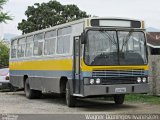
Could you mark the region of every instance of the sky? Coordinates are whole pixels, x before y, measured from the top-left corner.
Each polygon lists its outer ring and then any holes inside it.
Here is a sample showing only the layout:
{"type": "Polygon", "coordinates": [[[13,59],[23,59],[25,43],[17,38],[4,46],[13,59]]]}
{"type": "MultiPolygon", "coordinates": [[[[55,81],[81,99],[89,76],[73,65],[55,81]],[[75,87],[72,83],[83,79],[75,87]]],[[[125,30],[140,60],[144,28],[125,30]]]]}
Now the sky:
{"type": "MultiPolygon", "coordinates": [[[[89,14],[101,17],[121,17],[137,19],[145,20],[146,26],[147,27],[153,27],[159,29],[160,29],[160,0],[56,0],[58,1],[62,4],[76,4],[81,10],[85,11],[89,14]]],[[[13,21],[8,21],[7,24],[0,24],[0,34],[6,33],[10,33],[20,35],[21,33],[21,31],[17,30],[17,26],[19,22],[21,22],[22,19],[26,19],[26,17],[24,14],[27,9],[27,7],[33,5],[34,3],[38,3],[47,2],[50,0],[9,0],[5,6],[4,7],[4,11],[9,13],[14,18],[13,21]]]]}

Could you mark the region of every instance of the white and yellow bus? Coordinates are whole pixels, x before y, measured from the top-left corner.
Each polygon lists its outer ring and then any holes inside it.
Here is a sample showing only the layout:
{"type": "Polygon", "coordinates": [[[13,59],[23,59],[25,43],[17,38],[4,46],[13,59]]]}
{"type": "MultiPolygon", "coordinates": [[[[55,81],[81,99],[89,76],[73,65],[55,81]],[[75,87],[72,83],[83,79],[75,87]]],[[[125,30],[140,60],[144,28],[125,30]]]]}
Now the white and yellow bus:
{"type": "Polygon", "coordinates": [[[34,98],[39,98],[42,94],[42,92],[52,92],[66,95],[66,102],[69,107],[71,107],[75,105],[77,97],[112,96],[116,104],[123,104],[125,95],[129,93],[146,93],[149,91],[148,80],[148,64],[146,40],[145,34],[144,21],[119,18],[87,18],[56,26],[27,34],[14,38],[11,42],[10,65],[10,80],[13,86],[24,88],[25,93],[27,98],[31,99],[34,98]]]}

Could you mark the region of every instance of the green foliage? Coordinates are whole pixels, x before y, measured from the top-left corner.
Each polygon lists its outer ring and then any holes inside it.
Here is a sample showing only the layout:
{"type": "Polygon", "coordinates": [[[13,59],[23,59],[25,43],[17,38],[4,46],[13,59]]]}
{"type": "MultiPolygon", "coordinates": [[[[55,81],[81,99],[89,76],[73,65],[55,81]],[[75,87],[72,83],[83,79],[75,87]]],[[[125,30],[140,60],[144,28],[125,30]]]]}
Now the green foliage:
{"type": "Polygon", "coordinates": [[[50,27],[61,24],[75,20],[88,17],[90,16],[85,13],[87,12],[82,11],[75,5],[63,5],[56,1],[54,1],[52,0],[47,3],[41,3],[43,4],[36,3],[32,6],[28,6],[28,8],[25,12],[26,17],[27,15],[27,20],[22,19],[24,20],[18,24],[18,29],[22,31],[24,33],[22,34],[32,32],[38,30],[44,29],[50,27]]]}
{"type": "Polygon", "coordinates": [[[4,9],[3,8],[2,6],[8,1],[6,0],[0,0],[0,9],[4,9]]]}
{"type": "Polygon", "coordinates": [[[156,96],[153,96],[145,94],[128,94],[130,95],[126,95],[125,100],[131,102],[140,102],[145,103],[156,104],[160,104],[160,97],[156,96]]]}
{"type": "Polygon", "coordinates": [[[3,66],[8,66],[9,62],[9,49],[6,44],[2,41],[0,41],[0,65],[3,66]]]}
{"type": "MultiPolygon", "coordinates": [[[[12,20],[12,18],[7,14],[9,13],[2,12],[0,11],[0,23],[4,22],[5,24],[6,22],[6,20],[12,20]]],[[[6,0],[0,0],[0,10],[3,9],[3,7],[2,6],[8,1],[6,0]]]]}

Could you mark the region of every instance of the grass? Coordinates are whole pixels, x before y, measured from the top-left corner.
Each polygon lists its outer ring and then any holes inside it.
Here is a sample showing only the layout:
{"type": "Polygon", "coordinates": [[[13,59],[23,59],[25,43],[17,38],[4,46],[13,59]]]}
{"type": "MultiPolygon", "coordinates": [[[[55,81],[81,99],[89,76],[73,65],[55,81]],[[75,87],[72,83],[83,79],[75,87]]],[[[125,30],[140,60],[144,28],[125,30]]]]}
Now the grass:
{"type": "Polygon", "coordinates": [[[125,101],[132,102],[138,102],[145,103],[156,104],[160,104],[160,96],[153,96],[145,94],[129,94],[125,96],[125,101]]]}

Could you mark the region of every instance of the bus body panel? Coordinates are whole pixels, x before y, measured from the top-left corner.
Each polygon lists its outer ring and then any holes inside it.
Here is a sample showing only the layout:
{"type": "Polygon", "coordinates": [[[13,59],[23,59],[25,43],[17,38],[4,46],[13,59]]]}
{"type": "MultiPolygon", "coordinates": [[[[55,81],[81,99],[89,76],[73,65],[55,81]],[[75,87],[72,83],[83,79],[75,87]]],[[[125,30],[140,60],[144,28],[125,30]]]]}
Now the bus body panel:
{"type": "MultiPolygon", "coordinates": [[[[71,26],[72,30],[71,36],[70,39],[70,52],[69,54],[59,55],[58,54],[49,56],[41,56],[35,57],[14,59],[10,60],[10,75],[11,83],[15,86],[20,88],[24,88],[24,78],[25,76],[29,77],[29,80],[31,89],[39,90],[47,92],[51,92],[60,93],[62,92],[60,86],[60,80],[62,77],[66,77],[69,81],[69,82],[72,86],[73,75],[73,36],[78,36],[83,32],[84,26],[84,20],[80,20],[79,22],[74,22],[71,25],[67,24],[67,26],[71,26]]],[[[66,27],[60,24],[60,29],[62,27],[66,27]]],[[[59,29],[59,28],[55,27],[52,28],[55,29],[59,29]]],[[[47,30],[49,31],[53,30],[51,29],[47,30]]],[[[70,88],[72,89],[74,87],[70,88]]],[[[35,33],[30,33],[33,34],[35,33]]]]}
{"type": "Polygon", "coordinates": [[[84,97],[91,96],[107,95],[123,94],[134,93],[145,93],[149,92],[149,84],[126,84],[128,85],[124,84],[121,84],[117,85],[85,85],[84,88],[84,95],[83,95],[84,97]],[[122,91],[116,92],[116,89],[125,89],[125,91],[122,91]]]}
{"type": "MultiPolygon", "coordinates": [[[[74,92],[75,87],[79,87],[80,88],[78,92],[82,97],[98,95],[110,95],[114,94],[137,93],[147,93],[149,89],[148,87],[148,83],[144,84],[125,84],[99,85],[95,85],[85,84],[85,78],[89,79],[91,78],[95,79],[98,77],[93,76],[93,72],[96,71],[107,71],[116,72],[114,71],[122,72],[124,71],[130,73],[130,71],[139,70],[140,70],[144,73],[142,77],[144,76],[148,77],[148,65],[133,65],[119,66],[115,65],[109,66],[104,65],[102,66],[90,66],[85,64],[84,61],[83,57],[84,49],[84,45],[81,45],[80,64],[80,79],[76,79],[76,83],[75,81],[74,56],[74,39],[72,39],[76,36],[80,36],[83,31],[87,28],[92,28],[89,17],[86,19],[80,20],[77,22],[68,23],[61,25],[55,26],[55,27],[27,34],[28,35],[21,36],[14,39],[15,40],[19,39],[19,38],[37,34],[40,33],[44,33],[48,31],[54,30],[58,30],[69,26],[70,27],[72,28],[72,32],[70,36],[70,50],[69,54],[58,55],[57,53],[54,55],[47,56],[43,54],[42,56],[34,56],[30,57],[14,58],[15,59],[10,58],[10,75],[11,83],[15,86],[20,88],[24,88],[24,80],[26,76],[29,77],[29,81],[31,89],[40,90],[46,92],[50,92],[61,93],[61,84],[60,82],[61,78],[66,77],[68,80],[70,84],[72,92],[72,95],[76,96],[74,92]],[[127,90],[126,91],[122,93],[118,93],[114,90],[117,88],[124,88],[127,90]]],[[[118,77],[113,75],[112,77],[119,79],[118,77]]],[[[115,29],[115,27],[111,27],[110,29],[115,29]]],[[[102,76],[104,77],[108,77],[107,74],[106,76],[102,76]]],[[[105,29],[105,26],[101,27],[105,29]]],[[[133,74],[129,74],[130,77],[133,74]]],[[[99,19],[97,18],[92,18],[95,19],[99,19]]],[[[139,28],[137,29],[141,29],[143,28],[139,28]]],[[[55,38],[58,39],[58,37],[55,38]]],[[[57,50],[57,45],[56,48],[57,50]]]]}
{"type": "Polygon", "coordinates": [[[30,79],[31,88],[34,89],[38,90],[51,91],[57,92],[59,93],[60,88],[58,87],[60,83],[59,82],[60,78],[63,76],[67,77],[68,79],[72,79],[72,57],[65,59],[40,60],[18,61],[14,61],[10,62],[10,72],[11,80],[14,86],[22,87],[23,83],[19,82],[16,81],[16,79],[19,81],[23,81],[24,74],[25,75],[27,75],[30,79]],[[12,80],[12,76],[13,78],[15,80],[12,80]],[[15,79],[16,76],[17,78],[15,79]]]}

